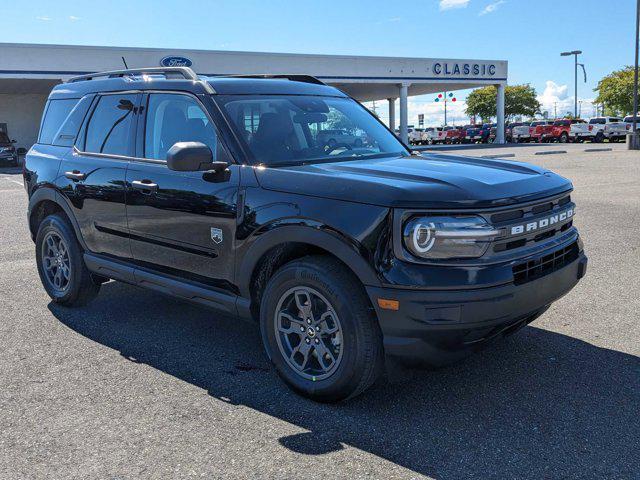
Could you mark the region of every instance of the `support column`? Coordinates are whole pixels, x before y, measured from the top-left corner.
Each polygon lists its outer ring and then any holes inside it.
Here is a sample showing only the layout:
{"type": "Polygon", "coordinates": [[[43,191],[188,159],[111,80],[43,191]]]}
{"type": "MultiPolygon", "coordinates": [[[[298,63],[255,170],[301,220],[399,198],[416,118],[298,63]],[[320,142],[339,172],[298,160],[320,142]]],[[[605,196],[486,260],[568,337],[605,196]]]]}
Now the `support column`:
{"type": "Polygon", "coordinates": [[[409,83],[402,83],[399,88],[400,96],[400,140],[407,145],[409,144],[408,139],[408,91],[409,83]]]}
{"type": "Polygon", "coordinates": [[[388,101],[389,123],[389,129],[393,131],[394,131],[396,127],[395,116],[395,98],[389,98],[388,101]]]}
{"type": "Polygon", "coordinates": [[[496,111],[497,121],[496,134],[495,143],[500,144],[505,144],[505,85],[503,84],[496,85],[497,89],[497,113],[496,111]]]}

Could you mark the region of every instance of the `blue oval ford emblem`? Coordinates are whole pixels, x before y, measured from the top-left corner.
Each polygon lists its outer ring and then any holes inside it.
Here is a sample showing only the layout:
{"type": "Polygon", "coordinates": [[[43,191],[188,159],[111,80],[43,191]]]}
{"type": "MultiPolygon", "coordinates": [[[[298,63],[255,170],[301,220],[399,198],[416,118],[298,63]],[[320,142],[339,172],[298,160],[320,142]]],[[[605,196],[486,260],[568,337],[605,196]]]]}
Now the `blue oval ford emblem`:
{"type": "Polygon", "coordinates": [[[171,67],[192,67],[192,62],[189,58],[178,56],[167,56],[162,58],[160,62],[160,66],[171,67]]]}

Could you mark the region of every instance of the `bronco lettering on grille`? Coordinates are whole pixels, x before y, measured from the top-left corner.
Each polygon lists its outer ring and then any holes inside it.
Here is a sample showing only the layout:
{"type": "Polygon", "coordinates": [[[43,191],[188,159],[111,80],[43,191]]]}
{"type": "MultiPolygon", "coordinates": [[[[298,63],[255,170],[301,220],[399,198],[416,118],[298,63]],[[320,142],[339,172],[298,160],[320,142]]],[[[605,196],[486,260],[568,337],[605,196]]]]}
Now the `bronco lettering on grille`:
{"type": "Polygon", "coordinates": [[[572,208],[563,212],[531,222],[524,224],[516,225],[511,227],[511,235],[517,235],[534,231],[551,226],[560,222],[563,222],[573,217],[574,213],[574,209],[572,208]]]}

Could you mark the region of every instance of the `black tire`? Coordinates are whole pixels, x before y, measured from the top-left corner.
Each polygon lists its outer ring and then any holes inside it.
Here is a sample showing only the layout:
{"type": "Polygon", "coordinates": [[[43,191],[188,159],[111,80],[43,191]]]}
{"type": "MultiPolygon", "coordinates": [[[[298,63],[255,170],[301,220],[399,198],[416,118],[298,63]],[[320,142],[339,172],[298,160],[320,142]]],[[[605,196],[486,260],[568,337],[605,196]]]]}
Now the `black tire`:
{"type": "MultiPolygon", "coordinates": [[[[327,256],[309,256],[286,264],[270,279],[263,295],[260,312],[261,333],[266,352],[281,378],[297,393],[320,402],[337,402],[357,396],[372,385],[383,370],[384,357],[381,331],[365,291],[357,278],[339,261],[327,256]],[[285,357],[283,344],[285,336],[276,327],[283,302],[291,294],[297,298],[298,288],[314,291],[326,299],[339,320],[340,334],[338,343],[341,352],[333,366],[334,370],[325,377],[309,377],[310,372],[296,370],[285,357]]],[[[309,350],[314,345],[312,341],[304,360],[303,366],[311,361],[320,366],[318,349],[309,350]]],[[[292,331],[287,335],[298,335],[301,339],[294,349],[303,346],[307,333],[297,332],[298,325],[307,328],[299,314],[295,326],[296,334],[292,331]]],[[[289,328],[293,329],[295,323],[291,322],[289,328]]],[[[329,347],[336,348],[334,344],[328,343],[329,347]]],[[[316,318],[316,312],[309,316],[316,318]]],[[[317,298],[310,303],[321,299],[317,298]]]]}
{"type": "Polygon", "coordinates": [[[94,281],[83,260],[83,251],[78,242],[74,231],[66,218],[58,214],[54,214],[45,218],[40,225],[36,238],[36,262],[41,281],[47,293],[56,304],[72,307],[85,305],[96,297],[100,288],[100,281],[94,281]],[[68,260],[68,279],[65,283],[64,288],[56,288],[47,269],[43,246],[44,242],[57,237],[63,242],[68,260]]]}
{"type": "Polygon", "coordinates": [[[559,139],[559,143],[567,143],[569,142],[569,138],[567,134],[566,133],[562,133],[559,139]]]}
{"type": "Polygon", "coordinates": [[[595,137],[594,141],[596,142],[594,143],[603,143],[604,141],[604,135],[602,132],[598,132],[595,137]]]}

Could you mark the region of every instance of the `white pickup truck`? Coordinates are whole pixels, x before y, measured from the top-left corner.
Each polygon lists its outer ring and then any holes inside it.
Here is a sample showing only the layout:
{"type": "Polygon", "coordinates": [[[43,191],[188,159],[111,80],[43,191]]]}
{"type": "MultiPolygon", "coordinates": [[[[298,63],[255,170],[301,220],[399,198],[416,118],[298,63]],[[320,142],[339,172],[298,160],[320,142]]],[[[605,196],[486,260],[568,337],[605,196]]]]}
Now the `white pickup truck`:
{"type": "Polygon", "coordinates": [[[421,145],[425,142],[423,140],[424,129],[422,128],[409,128],[408,131],[408,135],[409,143],[412,145],[421,145]]]}
{"type": "Polygon", "coordinates": [[[531,122],[519,122],[511,124],[511,137],[512,141],[517,143],[526,142],[530,141],[531,137],[530,130],[530,126],[531,122]]]}
{"type": "MultiPolygon", "coordinates": [[[[634,116],[633,115],[629,115],[624,118],[624,122],[627,126],[627,131],[630,132],[632,131],[633,125],[634,116]]],[[[636,128],[640,130],[640,116],[636,118],[636,128]]]]}
{"type": "Polygon", "coordinates": [[[424,135],[424,142],[430,145],[434,144],[443,143],[446,137],[446,133],[443,129],[443,127],[429,127],[425,128],[424,135]]]}
{"type": "Polygon", "coordinates": [[[589,124],[590,138],[595,142],[600,143],[607,139],[611,142],[625,140],[627,131],[627,124],[617,117],[612,117],[606,116],[604,117],[594,117],[589,120],[589,124]]]}

